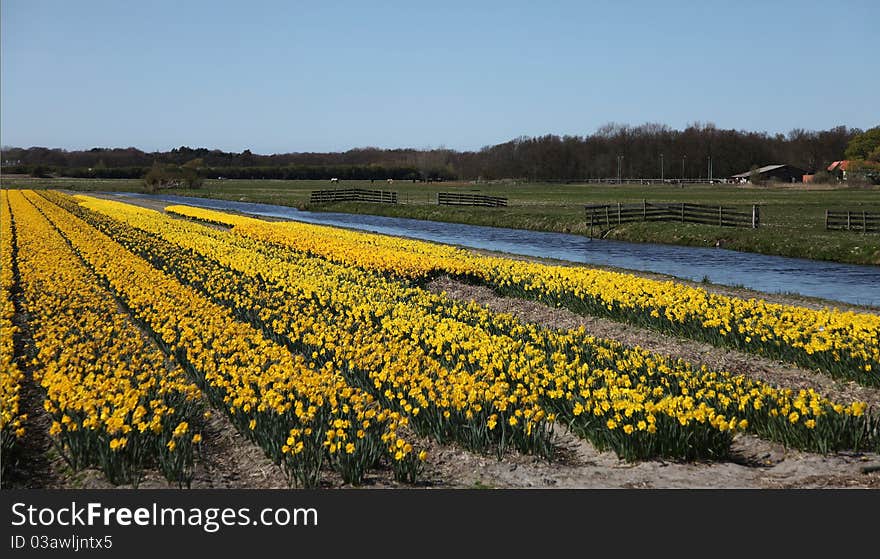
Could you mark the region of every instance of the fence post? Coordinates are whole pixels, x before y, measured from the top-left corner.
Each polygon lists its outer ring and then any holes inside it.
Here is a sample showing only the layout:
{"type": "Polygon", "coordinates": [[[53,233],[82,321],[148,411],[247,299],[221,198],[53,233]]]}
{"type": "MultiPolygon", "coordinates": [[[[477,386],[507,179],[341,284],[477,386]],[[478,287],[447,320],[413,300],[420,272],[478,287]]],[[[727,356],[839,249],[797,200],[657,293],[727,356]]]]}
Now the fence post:
{"type": "Polygon", "coordinates": [[[681,203],[681,222],[684,223],[685,221],[685,204],[683,203],[681,203]]]}
{"type": "Polygon", "coordinates": [[[647,208],[646,199],[643,199],[643,221],[647,221],[647,208]]]}
{"type": "Polygon", "coordinates": [[[759,209],[757,205],[753,203],[752,208],[752,227],[753,229],[758,227],[759,223],[759,209]]]}
{"type": "Polygon", "coordinates": [[[825,211],[825,229],[826,231],[829,230],[829,211],[827,208],[825,211]]]}
{"type": "Polygon", "coordinates": [[[617,205],[617,217],[618,225],[622,224],[621,223],[621,203],[618,202],[617,205]]]}
{"type": "Polygon", "coordinates": [[[862,213],[862,218],[863,233],[867,233],[867,226],[866,213],[864,210],[862,213]]]}
{"type": "Polygon", "coordinates": [[[723,206],[719,205],[719,226],[723,226],[723,206]]]}
{"type": "Polygon", "coordinates": [[[848,210],[847,213],[847,229],[848,231],[851,230],[851,214],[852,212],[848,210]]]}
{"type": "Polygon", "coordinates": [[[605,214],[606,222],[606,226],[610,226],[609,210],[609,206],[607,204],[605,207],[605,214]]]}

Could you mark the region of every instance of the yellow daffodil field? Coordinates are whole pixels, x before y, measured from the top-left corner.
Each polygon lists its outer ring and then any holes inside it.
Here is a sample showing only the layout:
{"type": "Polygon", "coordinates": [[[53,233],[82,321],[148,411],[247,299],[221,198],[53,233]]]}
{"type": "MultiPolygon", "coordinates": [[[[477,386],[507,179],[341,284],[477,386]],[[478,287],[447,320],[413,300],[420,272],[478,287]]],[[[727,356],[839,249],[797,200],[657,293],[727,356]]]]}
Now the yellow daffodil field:
{"type": "Polygon", "coordinates": [[[880,386],[880,315],[809,309],[711,294],[696,287],[587,268],[549,265],[481,255],[448,246],[293,222],[273,222],[184,206],[170,206],[163,212],[107,199],[50,192],[3,190],[0,208],[0,363],[2,367],[3,453],[11,452],[37,427],[20,405],[22,386],[28,383],[51,421],[47,435],[73,469],[99,468],[112,483],[136,483],[147,469],[157,469],[169,482],[187,486],[200,459],[205,417],[217,412],[283,470],[290,486],[317,487],[327,471],[356,486],[374,470],[388,470],[400,484],[418,484],[435,445],[451,445],[500,459],[511,452],[554,461],[559,433],[569,433],[625,460],[724,461],[736,436],[744,434],[812,453],[880,451],[880,422],[862,400],[832,400],[811,388],[793,390],[595,337],[584,328],[560,329],[527,322],[425,289],[426,280],[441,274],[490,287],[497,292],[784,361],[868,386],[880,386]]]}
{"type": "Polygon", "coordinates": [[[0,206],[0,334],[0,373],[0,404],[2,408],[0,418],[0,433],[2,433],[2,453],[9,451],[17,438],[24,434],[23,422],[27,419],[21,411],[19,403],[21,386],[23,375],[15,360],[14,349],[14,336],[18,331],[13,322],[15,311],[12,299],[12,290],[14,285],[13,266],[13,245],[10,210],[5,201],[0,206]]]}
{"type": "Polygon", "coordinates": [[[271,223],[252,218],[186,206],[169,206],[168,212],[209,222],[230,226],[239,234],[338,262],[405,278],[418,279],[441,273],[482,282],[502,293],[534,299],[553,306],[564,306],[578,313],[608,317],[670,333],[786,360],[871,386],[880,386],[880,315],[830,310],[816,310],[770,303],[755,299],[742,299],[710,293],[702,289],[672,282],[642,278],[627,274],[581,267],[557,266],[479,255],[466,250],[430,243],[295,222],[271,223]],[[327,235],[333,235],[334,242],[326,243],[327,235]]]}

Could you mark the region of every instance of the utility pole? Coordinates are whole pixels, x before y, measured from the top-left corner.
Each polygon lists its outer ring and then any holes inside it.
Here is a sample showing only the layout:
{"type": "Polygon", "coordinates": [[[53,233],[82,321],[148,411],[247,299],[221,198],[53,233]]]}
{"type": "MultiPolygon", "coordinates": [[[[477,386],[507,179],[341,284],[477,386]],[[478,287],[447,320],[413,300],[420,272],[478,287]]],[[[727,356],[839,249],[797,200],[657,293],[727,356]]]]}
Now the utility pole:
{"type": "Polygon", "coordinates": [[[660,161],[661,179],[661,183],[665,182],[664,181],[664,154],[660,153],[660,161]]]}

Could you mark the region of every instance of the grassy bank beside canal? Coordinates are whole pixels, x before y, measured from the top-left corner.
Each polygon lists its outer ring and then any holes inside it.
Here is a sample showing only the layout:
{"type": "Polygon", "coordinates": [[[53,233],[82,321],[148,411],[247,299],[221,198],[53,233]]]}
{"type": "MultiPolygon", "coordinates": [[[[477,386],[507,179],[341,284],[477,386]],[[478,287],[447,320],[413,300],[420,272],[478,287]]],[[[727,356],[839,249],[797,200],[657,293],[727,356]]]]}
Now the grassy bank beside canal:
{"type": "MultiPolygon", "coordinates": [[[[825,231],[825,209],[880,212],[880,187],[849,188],[788,186],[688,185],[684,186],[627,184],[610,185],[526,183],[431,183],[350,181],[332,187],[327,181],[207,180],[199,190],[174,189],[165,192],[181,195],[285,205],[302,209],[423,219],[445,222],[581,234],[589,234],[589,225],[583,208],[584,204],[658,202],[680,202],[729,206],[751,211],[751,204],[759,204],[761,224],[757,229],[736,228],[668,222],[633,223],[594,230],[594,234],[617,240],[709,247],[718,246],[734,250],[848,263],[880,265],[880,234],[845,231],[825,231]],[[313,206],[308,203],[311,190],[356,187],[398,191],[399,203],[395,205],[350,202],[313,206]],[[459,192],[508,197],[508,208],[487,208],[437,206],[437,192],[459,192]]],[[[60,188],[84,191],[143,191],[142,182],[135,180],[40,179],[4,177],[3,187],[60,188]]]]}

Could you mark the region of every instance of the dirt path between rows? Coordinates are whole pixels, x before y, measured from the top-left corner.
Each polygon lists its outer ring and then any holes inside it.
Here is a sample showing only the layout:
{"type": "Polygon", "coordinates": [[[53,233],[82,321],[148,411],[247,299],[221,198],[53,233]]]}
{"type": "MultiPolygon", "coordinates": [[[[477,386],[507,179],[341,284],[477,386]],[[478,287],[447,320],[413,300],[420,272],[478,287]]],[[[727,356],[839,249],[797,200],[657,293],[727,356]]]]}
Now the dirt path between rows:
{"type": "MultiPolygon", "coordinates": [[[[629,463],[619,459],[613,452],[600,452],[591,444],[556,426],[556,455],[553,462],[509,451],[501,460],[494,456],[474,453],[452,444],[443,445],[431,440],[420,440],[420,447],[428,449],[428,459],[417,488],[523,488],[594,489],[617,488],[667,489],[726,488],[880,488],[880,456],[873,453],[838,453],[823,455],[798,451],[745,434],[736,435],[728,459],[710,462],[680,462],[657,460],[629,463]]],[[[749,374],[775,384],[797,387],[812,386],[841,399],[861,393],[862,388],[827,381],[824,376],[751,356],[642,331],[613,322],[579,316],[566,310],[552,309],[536,303],[499,297],[487,289],[442,279],[433,282],[429,287],[459,299],[473,299],[496,310],[513,313],[524,320],[567,327],[583,324],[596,333],[610,338],[615,331],[627,343],[639,342],[642,347],[682,356],[702,356],[704,363],[728,364],[727,370],[749,374]]],[[[264,455],[262,450],[240,435],[221,413],[215,412],[207,427],[200,460],[192,486],[196,488],[287,488],[283,472],[264,455]]],[[[410,487],[396,482],[389,469],[369,471],[362,487],[376,489],[410,487]]],[[[111,487],[97,471],[77,476],[77,487],[111,487]]],[[[321,485],[325,488],[348,488],[337,475],[325,470],[321,485]]],[[[167,481],[151,472],[140,485],[145,488],[169,487],[167,481]]],[[[873,391],[871,399],[877,401],[877,391],[873,391]]]]}
{"type": "Polygon", "coordinates": [[[743,374],[776,386],[797,390],[811,388],[828,397],[841,402],[865,401],[874,413],[880,414],[880,389],[863,386],[851,381],[841,381],[833,379],[824,374],[752,354],[727,349],[688,339],[661,334],[655,331],[602,318],[580,315],[566,309],[549,307],[541,303],[498,295],[488,287],[472,285],[445,277],[431,281],[426,288],[436,293],[444,292],[452,299],[462,301],[474,301],[496,312],[509,313],[524,321],[551,327],[568,329],[583,326],[591,335],[620,342],[630,346],[638,346],[649,351],[681,359],[698,366],[704,364],[712,370],[743,374]]]}
{"type": "Polygon", "coordinates": [[[480,456],[451,447],[435,447],[431,449],[425,474],[426,482],[438,487],[477,488],[555,488],[566,489],[645,488],[687,489],[708,488],[880,488],[880,473],[868,470],[880,464],[880,456],[873,454],[855,454],[839,453],[826,456],[791,450],[750,435],[737,435],[732,446],[730,457],[725,461],[683,463],[657,460],[628,463],[621,460],[612,452],[599,452],[589,443],[577,438],[559,428],[557,443],[559,459],[551,463],[535,457],[511,454],[499,461],[493,456],[480,456]]]}
{"type": "MultiPolygon", "coordinates": [[[[590,444],[557,427],[557,443],[562,459],[554,464],[532,457],[509,455],[501,461],[442,447],[434,448],[429,464],[441,478],[453,479],[461,486],[593,488],[796,488],[849,487],[880,488],[880,472],[873,471],[880,463],[880,456],[873,453],[838,453],[823,455],[798,451],[746,434],[736,435],[728,461],[680,463],[657,460],[632,464],[619,460],[613,452],[600,452],[590,444]]],[[[433,280],[427,289],[461,301],[474,301],[494,311],[509,313],[524,321],[559,328],[585,327],[591,334],[709,367],[746,375],[777,386],[795,389],[812,388],[830,398],[844,402],[859,400],[868,402],[873,413],[880,413],[880,390],[861,386],[852,382],[839,382],[822,374],[764,358],[688,340],[666,336],[656,332],[603,319],[578,315],[566,309],[558,309],[530,301],[498,296],[490,288],[466,284],[443,277],[433,280]]]]}
{"type": "MultiPolygon", "coordinates": [[[[493,455],[480,455],[457,447],[422,439],[420,446],[429,452],[419,487],[426,488],[823,488],[830,487],[880,488],[880,455],[873,453],[836,453],[828,455],[801,452],[745,434],[736,435],[728,460],[686,463],[657,460],[629,463],[618,459],[614,452],[602,452],[558,426],[555,430],[557,454],[553,462],[512,452],[499,460],[493,455]]],[[[477,287],[441,278],[431,283],[428,288],[461,300],[474,300],[496,311],[512,313],[520,319],[556,327],[584,326],[593,334],[734,373],[743,373],[774,384],[794,388],[813,387],[828,396],[842,401],[865,400],[875,409],[880,403],[879,391],[848,383],[837,382],[819,374],[762,358],[676,338],[606,320],[580,316],[563,309],[553,309],[537,303],[498,296],[488,288],[477,287]]],[[[216,411],[207,424],[192,486],[206,488],[273,488],[288,487],[283,471],[266,457],[262,450],[238,433],[222,414],[216,411]]],[[[57,457],[52,468],[42,473],[31,470],[32,477],[26,487],[112,487],[97,470],[71,473],[57,457]]],[[[410,487],[396,483],[387,468],[368,472],[363,488],[410,487]]],[[[139,487],[169,487],[167,481],[150,471],[139,487]]],[[[322,488],[349,487],[329,471],[323,475],[322,488]]],[[[166,205],[147,199],[158,210],[166,205]]]]}

